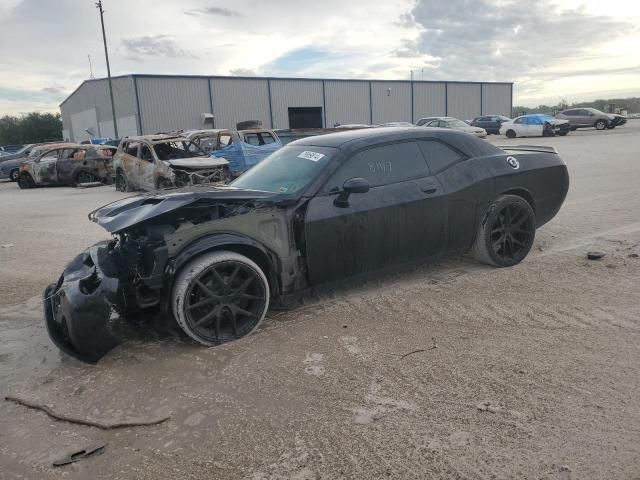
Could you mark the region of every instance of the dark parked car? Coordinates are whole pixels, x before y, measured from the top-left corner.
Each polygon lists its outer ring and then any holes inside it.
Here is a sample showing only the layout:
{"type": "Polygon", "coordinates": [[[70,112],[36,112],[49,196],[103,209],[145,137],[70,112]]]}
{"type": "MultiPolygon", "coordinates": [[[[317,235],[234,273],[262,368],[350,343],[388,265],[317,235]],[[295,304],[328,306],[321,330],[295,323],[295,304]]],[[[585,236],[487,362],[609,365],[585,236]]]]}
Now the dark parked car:
{"type": "Polygon", "coordinates": [[[24,161],[30,153],[33,147],[37,146],[39,144],[29,144],[24,146],[15,152],[0,156],[0,179],[9,179],[12,181],[16,181],[18,176],[20,164],[24,161]]]}
{"type": "Polygon", "coordinates": [[[56,346],[85,361],[96,361],[119,341],[112,312],[131,317],[144,311],[164,311],[173,316],[189,337],[204,345],[214,345],[248,335],[258,327],[270,305],[291,306],[305,290],[363,274],[471,250],[478,260],[502,268],[518,264],[531,249],[536,230],[556,215],[568,191],[569,179],[566,166],[552,147],[515,147],[504,150],[464,133],[449,129],[403,128],[375,128],[305,138],[286,145],[229,185],[217,188],[193,186],[168,192],[135,196],[114,202],[91,213],[88,217],[114,235],[112,240],[95,244],[71,262],[56,283],[47,288],[44,295],[46,326],[56,346]]]}
{"type": "Polygon", "coordinates": [[[508,117],[500,115],[492,115],[488,116],[483,116],[474,118],[469,125],[485,129],[488,134],[498,134],[502,123],[512,120],[508,117]]]}

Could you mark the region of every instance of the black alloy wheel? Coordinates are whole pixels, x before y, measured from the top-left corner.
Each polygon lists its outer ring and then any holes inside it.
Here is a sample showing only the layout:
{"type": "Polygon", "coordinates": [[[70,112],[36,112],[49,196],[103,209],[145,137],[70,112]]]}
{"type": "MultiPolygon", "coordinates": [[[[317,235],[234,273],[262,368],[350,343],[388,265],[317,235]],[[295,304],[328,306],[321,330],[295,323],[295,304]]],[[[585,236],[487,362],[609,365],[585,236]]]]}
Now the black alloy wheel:
{"type": "Polygon", "coordinates": [[[484,217],[480,222],[472,250],[474,257],[482,262],[499,267],[506,267],[515,265],[524,259],[532,247],[535,236],[536,225],[535,214],[532,207],[524,198],[514,195],[501,195],[489,207],[484,217]]]}
{"type": "Polygon", "coordinates": [[[510,263],[515,259],[521,260],[528,253],[535,234],[535,226],[528,210],[521,205],[512,203],[506,205],[495,217],[491,230],[491,244],[496,256],[500,257],[505,263],[510,263]]]}
{"type": "Polygon", "coordinates": [[[250,266],[232,259],[209,266],[192,279],[186,293],[184,304],[185,324],[194,335],[210,344],[217,344],[237,339],[252,332],[262,319],[267,299],[267,293],[259,274],[250,266]]]}

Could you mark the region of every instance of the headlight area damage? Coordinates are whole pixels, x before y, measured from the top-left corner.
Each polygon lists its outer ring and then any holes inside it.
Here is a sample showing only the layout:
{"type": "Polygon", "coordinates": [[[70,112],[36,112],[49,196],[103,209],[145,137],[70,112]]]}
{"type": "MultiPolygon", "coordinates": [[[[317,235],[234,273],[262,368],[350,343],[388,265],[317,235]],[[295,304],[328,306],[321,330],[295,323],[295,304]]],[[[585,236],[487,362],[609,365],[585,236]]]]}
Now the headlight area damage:
{"type": "MultiPolygon", "coordinates": [[[[283,210],[276,207],[270,197],[274,194],[225,188],[218,191],[178,192],[167,195],[148,195],[129,198],[104,206],[88,216],[114,235],[114,240],[101,242],[89,248],[68,264],[57,283],[49,286],[44,292],[44,307],[46,326],[52,341],[64,352],[85,362],[94,363],[122,341],[118,333],[119,317],[132,316],[153,308],[170,309],[171,282],[174,270],[180,266],[182,245],[192,245],[195,240],[218,230],[221,241],[228,241],[232,234],[228,234],[230,222],[236,225],[235,231],[274,222],[284,226],[283,210]],[[249,217],[241,220],[237,216],[249,217]]],[[[277,227],[267,229],[270,233],[283,231],[277,227]]],[[[287,244],[281,240],[273,237],[272,241],[287,244]]],[[[183,258],[191,257],[188,251],[183,258]]]]}

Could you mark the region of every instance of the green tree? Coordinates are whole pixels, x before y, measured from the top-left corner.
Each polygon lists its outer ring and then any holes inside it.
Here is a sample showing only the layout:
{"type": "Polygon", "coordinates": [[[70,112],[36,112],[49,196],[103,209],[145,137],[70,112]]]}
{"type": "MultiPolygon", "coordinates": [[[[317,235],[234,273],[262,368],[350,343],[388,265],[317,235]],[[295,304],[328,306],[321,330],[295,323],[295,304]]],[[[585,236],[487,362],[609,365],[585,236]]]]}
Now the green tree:
{"type": "Polygon", "coordinates": [[[21,117],[11,116],[5,116],[0,119],[0,145],[35,143],[62,140],[62,124],[60,114],[32,112],[21,117]]]}

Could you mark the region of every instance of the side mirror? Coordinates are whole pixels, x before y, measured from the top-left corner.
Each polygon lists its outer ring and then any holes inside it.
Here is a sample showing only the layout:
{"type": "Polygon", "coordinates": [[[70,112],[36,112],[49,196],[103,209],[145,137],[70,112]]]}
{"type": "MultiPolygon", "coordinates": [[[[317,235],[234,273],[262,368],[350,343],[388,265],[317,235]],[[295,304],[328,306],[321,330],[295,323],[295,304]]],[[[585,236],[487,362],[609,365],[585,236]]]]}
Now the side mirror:
{"type": "Polygon", "coordinates": [[[334,201],[335,206],[343,208],[349,205],[348,199],[351,194],[358,193],[367,193],[370,189],[370,184],[366,179],[357,177],[346,180],[344,183],[342,191],[334,201]]]}

